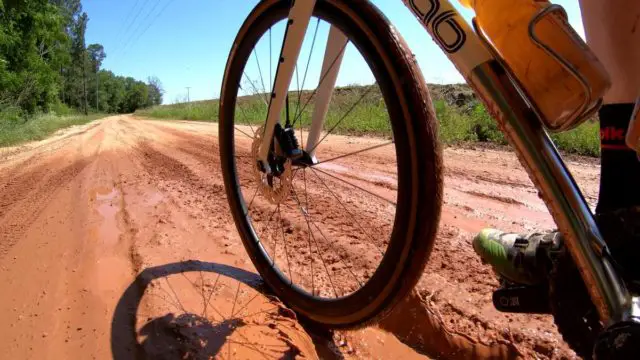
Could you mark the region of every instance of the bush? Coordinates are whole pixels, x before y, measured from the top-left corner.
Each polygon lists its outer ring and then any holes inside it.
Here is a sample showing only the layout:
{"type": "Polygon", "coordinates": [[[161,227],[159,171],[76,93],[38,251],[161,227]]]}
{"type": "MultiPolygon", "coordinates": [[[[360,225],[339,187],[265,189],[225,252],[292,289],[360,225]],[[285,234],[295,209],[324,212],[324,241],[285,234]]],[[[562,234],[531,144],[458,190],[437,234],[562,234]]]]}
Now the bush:
{"type": "Polygon", "coordinates": [[[56,115],[63,116],[77,115],[78,111],[61,102],[56,102],[58,103],[53,104],[50,109],[50,112],[56,115]]]}
{"type": "Polygon", "coordinates": [[[434,104],[437,118],[439,122],[439,132],[440,140],[445,143],[452,144],[463,142],[476,141],[478,140],[477,136],[474,131],[474,124],[471,117],[463,113],[448,105],[442,100],[437,100],[434,104]]]}
{"type": "Polygon", "coordinates": [[[563,133],[552,134],[551,137],[559,149],[576,154],[596,157],[600,156],[599,127],[598,121],[590,120],[571,130],[563,133]]]}
{"type": "Polygon", "coordinates": [[[5,128],[21,123],[25,121],[25,115],[23,111],[19,107],[9,106],[8,107],[0,108],[0,131],[5,128]]]}
{"type": "Polygon", "coordinates": [[[478,103],[472,109],[470,116],[474,124],[473,129],[474,132],[478,141],[483,142],[491,142],[503,145],[508,144],[503,134],[498,127],[498,125],[487,111],[484,106],[478,103]]]}

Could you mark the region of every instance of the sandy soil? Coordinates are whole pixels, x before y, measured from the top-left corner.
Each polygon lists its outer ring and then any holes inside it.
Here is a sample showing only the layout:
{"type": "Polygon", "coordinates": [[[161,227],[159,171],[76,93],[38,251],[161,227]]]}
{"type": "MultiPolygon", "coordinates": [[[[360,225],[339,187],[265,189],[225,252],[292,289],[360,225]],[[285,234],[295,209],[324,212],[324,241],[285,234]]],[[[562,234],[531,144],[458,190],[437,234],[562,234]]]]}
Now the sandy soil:
{"type": "MultiPolygon", "coordinates": [[[[514,155],[503,150],[446,149],[445,207],[435,249],[416,291],[379,325],[360,330],[334,332],[308,327],[266,289],[244,251],[228,209],[218,162],[217,125],[208,123],[144,121],[127,116],[117,116],[60,132],[48,140],[0,151],[0,312],[5,316],[0,328],[0,359],[117,358],[219,358],[230,359],[255,358],[397,359],[414,358],[570,358],[574,356],[561,340],[549,316],[530,316],[498,313],[489,300],[497,283],[488,267],[480,263],[471,247],[471,238],[481,227],[490,226],[517,231],[553,228],[553,222],[514,155]]],[[[382,149],[368,155],[373,159],[357,181],[375,193],[393,197],[394,189],[386,185],[384,178],[365,176],[383,168],[385,154],[382,149]]],[[[597,165],[577,158],[569,164],[591,203],[595,201],[599,174],[597,165]]],[[[338,155],[355,142],[373,140],[335,137],[326,150],[338,155]]],[[[304,272],[295,262],[304,260],[303,254],[293,260],[292,275],[304,272]]],[[[348,195],[343,187],[332,186],[338,194],[348,195]]],[[[340,166],[362,166],[344,161],[340,166]]],[[[373,212],[383,218],[384,208],[373,212]]],[[[356,200],[351,206],[365,206],[356,200]]]]}

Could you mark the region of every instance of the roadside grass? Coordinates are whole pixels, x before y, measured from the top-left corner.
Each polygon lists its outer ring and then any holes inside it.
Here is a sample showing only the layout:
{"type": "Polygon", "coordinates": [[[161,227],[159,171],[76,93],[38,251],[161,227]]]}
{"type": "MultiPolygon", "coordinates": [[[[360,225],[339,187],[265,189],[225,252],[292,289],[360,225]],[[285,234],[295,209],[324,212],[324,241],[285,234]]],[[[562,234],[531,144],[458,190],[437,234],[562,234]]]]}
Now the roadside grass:
{"type": "Polygon", "coordinates": [[[214,101],[202,101],[187,103],[181,103],[172,105],[156,106],[149,108],[137,110],[134,114],[158,119],[177,119],[203,121],[217,121],[218,117],[218,101],[212,100],[214,101]]]}
{"type": "Polygon", "coordinates": [[[14,112],[8,110],[0,112],[0,147],[5,147],[19,144],[24,142],[43,139],[60,129],[75,125],[85,124],[89,122],[107,116],[104,114],[91,114],[87,116],[81,115],[71,115],[59,116],[55,114],[43,114],[30,117],[19,116],[14,112]]]}
{"type": "MultiPolygon", "coordinates": [[[[339,134],[390,136],[391,130],[385,105],[379,90],[370,86],[348,86],[336,89],[328,110],[324,130],[339,134]]],[[[435,88],[430,85],[434,105],[439,123],[439,137],[443,143],[451,145],[465,143],[493,143],[506,146],[506,140],[496,124],[482,104],[471,98],[461,103],[435,88]]],[[[177,119],[207,121],[218,121],[218,99],[197,102],[158,106],[137,111],[135,115],[158,119],[177,119]]],[[[590,120],[570,131],[551,135],[557,147],[564,152],[588,156],[599,156],[599,127],[596,121],[590,120]]],[[[258,95],[239,97],[236,106],[236,118],[239,124],[262,124],[266,116],[265,100],[258,95]]],[[[296,119],[296,126],[309,127],[313,109],[312,92],[304,91],[300,94],[291,91],[289,95],[290,107],[290,119],[296,119]]]]}

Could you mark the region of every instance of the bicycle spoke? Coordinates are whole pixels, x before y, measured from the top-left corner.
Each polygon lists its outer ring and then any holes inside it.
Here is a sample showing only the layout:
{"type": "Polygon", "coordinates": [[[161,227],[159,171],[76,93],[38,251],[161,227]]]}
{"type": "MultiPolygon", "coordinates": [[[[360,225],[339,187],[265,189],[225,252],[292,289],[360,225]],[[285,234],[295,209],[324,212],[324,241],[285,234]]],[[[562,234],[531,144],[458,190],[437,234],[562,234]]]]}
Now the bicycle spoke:
{"type": "MultiPolygon", "coordinates": [[[[304,89],[304,85],[306,81],[307,76],[311,58],[313,53],[314,48],[320,22],[319,18],[317,21],[315,30],[312,42],[308,59],[303,78],[301,89],[304,89]]],[[[297,118],[299,114],[296,114],[296,118],[297,118]]]]}
{"type": "Polygon", "coordinates": [[[386,146],[390,145],[394,143],[394,140],[381,144],[376,145],[363,149],[346,154],[341,155],[325,160],[323,160],[311,165],[309,165],[309,167],[313,167],[322,164],[326,163],[340,159],[358,154],[386,146]]]}
{"type": "Polygon", "coordinates": [[[328,75],[329,72],[333,67],[342,54],[346,48],[347,44],[348,45],[348,41],[341,49],[331,63],[329,67],[325,73],[321,76],[318,86],[314,90],[303,106],[299,113],[299,116],[295,118],[293,124],[295,125],[296,121],[301,117],[304,111],[311,100],[314,97],[318,90],[320,86],[324,81],[328,75]]]}
{"type": "MultiPolygon", "coordinates": [[[[253,316],[265,313],[268,313],[279,308],[279,306],[274,306],[274,307],[264,310],[257,311],[252,313],[250,313],[244,316],[239,317],[241,318],[249,318],[253,316]]],[[[236,312],[236,314],[239,314],[242,309],[236,312]]],[[[259,324],[255,324],[254,326],[260,326],[259,324]]],[[[243,308],[245,307],[244,305],[243,308]]]]}
{"type": "Polygon", "coordinates": [[[333,126],[315,145],[309,152],[312,153],[325,138],[345,119],[353,110],[369,93],[373,87],[374,86],[369,86],[367,90],[365,92],[349,109],[333,126]]]}
{"type": "Polygon", "coordinates": [[[320,246],[318,245],[318,241],[313,233],[313,230],[311,230],[311,224],[314,222],[311,219],[311,214],[307,210],[303,209],[297,194],[295,190],[292,189],[294,198],[299,207],[303,217],[307,224],[307,228],[316,247],[316,251],[317,251],[321,261],[330,284],[333,289],[333,293],[334,293],[337,299],[338,293],[334,284],[331,275],[329,274],[329,270],[320,250],[320,246]]]}
{"type": "Polygon", "coordinates": [[[180,311],[182,310],[178,304],[174,301],[172,296],[165,290],[164,291],[168,296],[169,294],[170,299],[167,298],[158,294],[149,294],[162,300],[163,302],[168,303],[168,304],[173,306],[176,310],[180,311]]]}
{"type": "Polygon", "coordinates": [[[235,307],[237,303],[237,299],[239,294],[240,286],[241,282],[240,281],[236,282],[238,283],[237,289],[235,294],[233,303],[232,308],[229,319],[233,319],[235,310],[235,307]]]}
{"type": "Polygon", "coordinates": [[[206,302],[205,289],[205,285],[203,273],[200,269],[199,274],[202,286],[202,292],[201,292],[203,304],[203,310],[200,316],[203,317],[207,318],[206,310],[207,310],[206,302]]]}
{"type": "Polygon", "coordinates": [[[300,203],[296,192],[292,189],[295,200],[299,207],[307,224],[308,231],[316,246],[317,251],[322,263],[330,283],[333,289],[336,299],[338,296],[338,294],[334,284],[333,283],[331,276],[329,273],[328,268],[319,248],[318,243],[311,229],[310,218],[310,213],[303,209],[300,203]]]}
{"type": "MultiPolygon", "coordinates": [[[[255,299],[260,296],[260,292],[257,292],[256,290],[256,292],[252,298],[241,307],[238,310],[235,314],[234,317],[238,315],[255,299]]],[[[240,318],[245,318],[249,316],[243,316],[240,318]]]]}
{"type": "Polygon", "coordinates": [[[255,199],[259,190],[259,188],[260,187],[256,186],[256,189],[253,195],[246,212],[245,215],[245,216],[248,215],[248,214],[255,199]]]}
{"type": "Polygon", "coordinates": [[[289,104],[289,94],[288,92],[285,98],[285,124],[288,125],[290,124],[290,120],[289,113],[290,109],[289,104]]]}
{"type": "MultiPolygon", "coordinates": [[[[204,301],[204,286],[203,284],[202,291],[199,291],[198,288],[197,284],[196,284],[183,273],[185,272],[180,272],[181,276],[185,278],[190,284],[193,289],[199,294],[202,294],[204,301]]],[[[216,312],[218,311],[214,308],[214,309],[216,312]]],[[[206,306],[205,309],[206,311],[206,306]]],[[[186,313],[186,310],[185,311],[186,313]]],[[[223,318],[224,320],[224,317],[223,318]]]]}
{"type": "Polygon", "coordinates": [[[298,69],[297,62],[295,68],[296,81],[297,93],[298,97],[297,98],[296,109],[295,114],[297,114],[300,107],[301,95],[301,90],[299,80],[298,69]]]}
{"type": "Polygon", "coordinates": [[[243,75],[249,83],[253,89],[255,94],[256,95],[262,99],[267,107],[268,107],[269,103],[266,97],[266,94],[261,94],[257,89],[255,86],[255,85],[246,74],[246,72],[243,72],[243,75]]]}
{"type": "MultiPolygon", "coordinates": [[[[314,276],[312,251],[310,229],[307,238],[309,247],[310,263],[311,274],[312,288],[312,294],[315,295],[314,276]]],[[[304,192],[305,190],[305,208],[308,208],[307,181],[306,180],[306,170],[303,170],[304,192]]]]}
{"type": "MultiPolygon", "coordinates": [[[[276,261],[277,255],[277,235],[275,236],[273,236],[274,248],[273,254],[274,252],[274,257],[272,258],[272,262],[271,266],[274,266],[276,261]]],[[[278,203],[277,208],[278,213],[280,213],[280,203],[279,205],[278,203]]],[[[279,222],[281,223],[281,218],[278,219],[280,220],[279,222]]]]}
{"type": "Polygon", "coordinates": [[[236,130],[246,136],[251,139],[254,139],[254,137],[249,135],[245,132],[241,130],[236,126],[234,126],[235,130],[236,130]]]}
{"type": "Polygon", "coordinates": [[[282,215],[279,207],[278,209],[279,215],[281,222],[281,230],[285,252],[287,263],[289,274],[289,279],[290,285],[293,284],[293,274],[291,271],[290,261],[289,259],[288,248],[284,230],[284,227],[282,223],[282,215]]]}
{"type": "MultiPolygon", "coordinates": [[[[261,234],[266,230],[267,230],[270,224],[273,217],[276,213],[277,211],[277,207],[274,207],[274,209],[270,215],[268,219],[266,224],[263,227],[261,232],[259,233],[261,234]]],[[[260,236],[258,239],[258,243],[262,245],[262,241],[260,236]]],[[[272,264],[273,266],[273,262],[272,260],[272,264]]],[[[275,252],[274,255],[275,257],[275,252]]],[[[266,251],[266,248],[265,249],[266,251]]]]}
{"type": "Polygon", "coordinates": [[[311,170],[320,172],[334,179],[338,180],[369,194],[378,198],[395,206],[397,205],[396,203],[381,196],[363,188],[359,186],[349,182],[339,177],[333,175],[316,167],[309,167],[311,170]]]}
{"type": "MultiPolygon", "coordinates": [[[[269,360],[262,351],[255,347],[252,342],[248,339],[240,332],[236,332],[237,335],[243,338],[245,342],[244,345],[245,346],[255,351],[261,355],[264,359],[269,360]]],[[[230,358],[230,352],[229,354],[229,360],[230,358]]]]}
{"type": "Polygon", "coordinates": [[[314,174],[321,182],[330,194],[335,198],[345,211],[350,217],[353,223],[358,225],[362,231],[369,239],[371,244],[379,251],[382,256],[385,253],[374,243],[373,239],[369,233],[364,229],[360,221],[357,221],[352,213],[347,208],[344,204],[335,193],[318,174],[312,171],[314,174]]]}
{"type": "Polygon", "coordinates": [[[352,272],[351,267],[346,265],[338,253],[333,246],[333,245],[327,238],[324,234],[319,226],[312,220],[310,220],[311,224],[313,224],[316,228],[322,237],[325,241],[326,244],[330,246],[336,256],[337,256],[348,271],[354,278],[359,285],[362,286],[362,284],[354,273],[352,272]]]}
{"type": "Polygon", "coordinates": [[[240,106],[240,109],[243,115],[243,117],[246,123],[250,128],[252,133],[254,133],[255,135],[255,131],[252,126],[251,123],[246,115],[246,114],[243,107],[240,106]]]}
{"type": "Polygon", "coordinates": [[[164,278],[171,291],[175,297],[175,298],[177,302],[180,306],[181,310],[186,313],[187,312],[183,305],[180,301],[179,297],[176,293],[169,281],[168,277],[166,277],[164,278]]]}
{"type": "MultiPolygon", "coordinates": [[[[298,96],[296,105],[296,109],[294,113],[296,115],[300,107],[301,91],[298,76],[298,70],[297,63],[295,69],[296,79],[296,83],[298,96]]],[[[301,149],[304,149],[304,136],[302,124],[302,120],[300,123],[299,131],[300,129],[300,135],[301,149]]],[[[295,126],[294,129],[295,131],[295,126]]]]}
{"type": "Polygon", "coordinates": [[[213,286],[211,289],[207,298],[205,307],[204,311],[205,317],[206,315],[206,309],[210,306],[214,309],[214,311],[219,312],[212,306],[211,306],[210,301],[212,295],[217,285],[221,275],[219,272],[217,276],[213,286]]]}
{"type": "Polygon", "coordinates": [[[257,54],[256,48],[254,47],[253,51],[254,57],[255,57],[259,73],[263,91],[264,94],[267,94],[265,86],[264,81],[262,74],[260,65],[257,54]]]}

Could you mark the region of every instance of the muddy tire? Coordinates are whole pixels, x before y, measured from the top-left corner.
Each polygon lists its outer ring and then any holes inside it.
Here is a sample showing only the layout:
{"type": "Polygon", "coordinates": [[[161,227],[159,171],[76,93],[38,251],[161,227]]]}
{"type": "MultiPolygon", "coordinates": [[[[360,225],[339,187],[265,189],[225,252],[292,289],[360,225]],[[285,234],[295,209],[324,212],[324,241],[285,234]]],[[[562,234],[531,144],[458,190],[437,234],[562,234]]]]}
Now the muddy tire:
{"type": "Polygon", "coordinates": [[[435,240],[441,211],[443,182],[441,150],[437,138],[437,122],[425,82],[412,54],[400,36],[383,15],[369,1],[318,0],[313,15],[339,28],[359,50],[374,73],[389,111],[398,166],[397,207],[388,247],[376,271],[360,289],[346,296],[334,299],[320,298],[295,286],[270,261],[252,227],[240,187],[234,150],[235,107],[243,71],[254,45],[270,25],[287,17],[291,1],[267,0],[259,3],[244,22],[233,44],[226,67],[221,93],[219,117],[220,155],[227,196],[237,229],[253,263],[265,281],[280,299],[308,321],[338,328],[354,328],[379,320],[410,292],[421,276],[435,240]]]}

